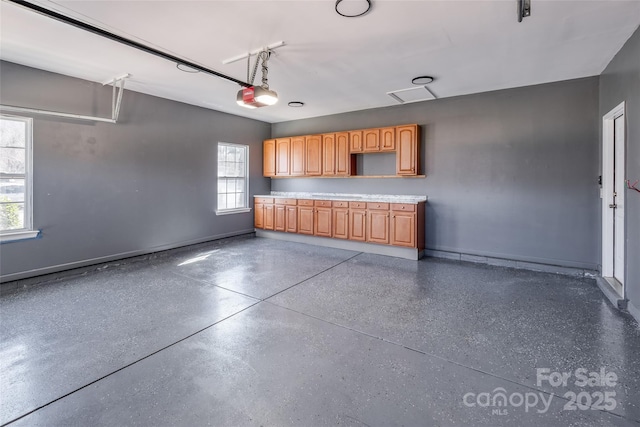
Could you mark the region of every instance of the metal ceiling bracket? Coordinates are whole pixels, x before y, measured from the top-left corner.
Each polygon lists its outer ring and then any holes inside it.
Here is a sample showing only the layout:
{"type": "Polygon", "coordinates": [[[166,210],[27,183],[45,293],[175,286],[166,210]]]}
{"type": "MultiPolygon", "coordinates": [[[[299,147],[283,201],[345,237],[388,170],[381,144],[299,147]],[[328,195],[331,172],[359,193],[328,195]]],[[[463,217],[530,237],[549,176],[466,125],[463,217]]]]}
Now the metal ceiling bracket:
{"type": "Polygon", "coordinates": [[[119,115],[124,87],[125,79],[131,76],[128,74],[115,78],[109,83],[103,83],[103,85],[109,84],[113,84],[112,97],[112,113],[111,118],[106,118],[102,117],[82,115],[30,108],[5,105],[0,105],[0,111],[5,112],[10,112],[31,115],[41,115],[61,117],[70,119],[92,121],[97,122],[116,123],[119,115]]]}

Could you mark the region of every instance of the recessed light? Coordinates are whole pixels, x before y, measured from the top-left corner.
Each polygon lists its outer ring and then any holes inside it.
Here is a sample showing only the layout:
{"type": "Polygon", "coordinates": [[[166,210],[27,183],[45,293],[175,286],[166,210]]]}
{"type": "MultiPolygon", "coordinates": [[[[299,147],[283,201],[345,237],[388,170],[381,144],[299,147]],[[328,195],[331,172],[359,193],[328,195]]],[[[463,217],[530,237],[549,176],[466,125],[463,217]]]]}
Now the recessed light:
{"type": "Polygon", "coordinates": [[[190,67],[186,65],[181,63],[177,63],[176,66],[176,68],[184,72],[191,73],[199,73],[200,71],[196,69],[190,67]]]}
{"type": "Polygon", "coordinates": [[[370,0],[337,0],[335,4],[335,9],[338,14],[344,17],[356,17],[361,16],[365,14],[370,11],[372,5],[370,0]]]}
{"type": "Polygon", "coordinates": [[[288,106],[293,107],[302,107],[304,106],[304,102],[296,101],[292,101],[288,103],[288,106]]]}
{"type": "Polygon", "coordinates": [[[430,83],[434,81],[434,78],[430,76],[419,76],[412,79],[412,83],[416,85],[425,85],[430,83]]]}

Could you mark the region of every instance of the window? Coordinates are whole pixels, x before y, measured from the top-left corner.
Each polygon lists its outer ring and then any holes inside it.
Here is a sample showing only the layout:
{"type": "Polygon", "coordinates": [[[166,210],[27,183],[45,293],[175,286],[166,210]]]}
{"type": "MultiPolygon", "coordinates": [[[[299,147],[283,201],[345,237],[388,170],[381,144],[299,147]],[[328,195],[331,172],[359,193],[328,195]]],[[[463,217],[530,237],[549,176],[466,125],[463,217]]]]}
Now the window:
{"type": "Polygon", "coordinates": [[[35,237],[38,233],[32,230],[32,120],[27,118],[5,115],[0,115],[0,241],[7,241],[35,237]]]}
{"type": "Polygon", "coordinates": [[[245,145],[218,142],[218,159],[217,206],[216,213],[221,214],[243,212],[249,212],[248,201],[248,153],[249,147],[245,145]]]}

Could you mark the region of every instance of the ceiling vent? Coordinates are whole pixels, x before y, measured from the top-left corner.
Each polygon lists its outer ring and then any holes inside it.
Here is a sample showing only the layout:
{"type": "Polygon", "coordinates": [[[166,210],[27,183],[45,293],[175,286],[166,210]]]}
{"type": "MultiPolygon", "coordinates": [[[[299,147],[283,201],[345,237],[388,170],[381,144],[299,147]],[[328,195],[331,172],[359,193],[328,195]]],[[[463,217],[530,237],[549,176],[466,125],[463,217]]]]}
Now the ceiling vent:
{"type": "Polygon", "coordinates": [[[387,96],[388,95],[401,104],[423,101],[432,100],[437,99],[429,90],[426,86],[417,86],[419,87],[414,87],[387,92],[387,96]]]}

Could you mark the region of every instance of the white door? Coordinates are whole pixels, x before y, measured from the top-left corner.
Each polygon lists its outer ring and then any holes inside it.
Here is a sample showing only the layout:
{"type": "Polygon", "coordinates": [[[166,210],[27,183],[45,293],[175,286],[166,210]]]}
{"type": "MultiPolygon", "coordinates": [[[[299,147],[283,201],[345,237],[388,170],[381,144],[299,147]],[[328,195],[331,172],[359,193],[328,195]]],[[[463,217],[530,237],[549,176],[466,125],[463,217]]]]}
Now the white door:
{"type": "Polygon", "coordinates": [[[625,247],[625,199],[625,103],[623,102],[603,117],[603,134],[602,203],[602,276],[606,278],[608,282],[620,297],[624,299],[625,247]]]}
{"type": "Polygon", "coordinates": [[[614,163],[613,167],[614,173],[614,190],[613,188],[614,214],[613,218],[614,226],[614,263],[613,276],[622,285],[624,285],[624,220],[625,170],[624,146],[625,142],[625,115],[623,114],[614,119],[614,163]]]}

